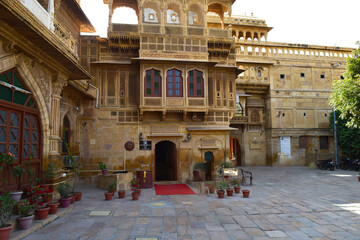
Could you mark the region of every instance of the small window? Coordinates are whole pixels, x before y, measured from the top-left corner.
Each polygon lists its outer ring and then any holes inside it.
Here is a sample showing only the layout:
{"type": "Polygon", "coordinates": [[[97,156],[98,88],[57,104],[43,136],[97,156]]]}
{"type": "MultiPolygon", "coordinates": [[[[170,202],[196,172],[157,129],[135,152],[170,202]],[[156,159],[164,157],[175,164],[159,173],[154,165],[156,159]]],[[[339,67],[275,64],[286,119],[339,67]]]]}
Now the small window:
{"type": "Polygon", "coordinates": [[[327,117],[327,114],[325,112],[325,117],[327,117]]]}
{"type": "Polygon", "coordinates": [[[329,144],[328,141],[328,136],[320,136],[320,150],[327,150],[329,149],[328,144],[329,144]]]}
{"type": "Polygon", "coordinates": [[[258,70],[257,73],[257,77],[260,78],[262,77],[262,73],[261,70],[258,70]]]}
{"type": "Polygon", "coordinates": [[[300,136],[299,139],[299,148],[302,149],[307,149],[308,147],[308,137],[306,136],[300,136]]]}
{"type": "Polygon", "coordinates": [[[300,77],[304,78],[305,77],[305,73],[301,73],[300,76],[300,77]]]}
{"type": "Polygon", "coordinates": [[[285,74],[280,74],[280,79],[285,79],[285,74]]]}
{"type": "Polygon", "coordinates": [[[340,79],[344,79],[344,76],[340,76],[340,79]]]}
{"type": "Polygon", "coordinates": [[[282,113],[282,116],[285,117],[285,113],[282,113]]]}
{"type": "Polygon", "coordinates": [[[321,79],[325,79],[325,74],[321,74],[320,77],[321,79]]]}
{"type": "Polygon", "coordinates": [[[303,114],[305,118],[306,114],[306,113],[303,114]]]}

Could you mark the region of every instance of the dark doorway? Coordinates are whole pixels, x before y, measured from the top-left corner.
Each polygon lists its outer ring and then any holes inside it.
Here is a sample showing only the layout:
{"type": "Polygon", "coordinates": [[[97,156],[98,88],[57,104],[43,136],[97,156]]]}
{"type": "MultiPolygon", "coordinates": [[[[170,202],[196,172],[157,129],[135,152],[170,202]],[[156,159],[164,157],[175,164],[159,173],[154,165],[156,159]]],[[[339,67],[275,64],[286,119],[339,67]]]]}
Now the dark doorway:
{"type": "Polygon", "coordinates": [[[177,179],[177,153],[176,146],[173,142],[167,141],[161,141],[155,145],[155,180],[158,181],[176,181],[177,179]]]}
{"type": "Polygon", "coordinates": [[[214,166],[214,160],[213,153],[211,152],[206,152],[205,154],[206,168],[205,177],[206,181],[210,181],[213,180],[212,175],[213,170],[214,166]]]}
{"type": "Polygon", "coordinates": [[[237,166],[241,166],[241,150],[239,142],[237,138],[235,137],[233,137],[230,139],[231,143],[231,157],[236,159],[236,164],[237,166]]]}

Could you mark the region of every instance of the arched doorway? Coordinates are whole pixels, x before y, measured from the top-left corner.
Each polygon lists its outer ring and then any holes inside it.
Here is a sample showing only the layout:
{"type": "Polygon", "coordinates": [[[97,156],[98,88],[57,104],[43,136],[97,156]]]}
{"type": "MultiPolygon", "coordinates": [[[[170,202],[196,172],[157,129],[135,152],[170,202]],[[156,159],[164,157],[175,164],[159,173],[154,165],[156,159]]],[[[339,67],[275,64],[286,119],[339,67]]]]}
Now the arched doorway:
{"type": "Polygon", "coordinates": [[[176,181],[177,179],[177,153],[176,146],[173,142],[169,141],[161,141],[155,145],[155,180],[158,181],[176,181]]]}
{"type": "Polygon", "coordinates": [[[10,168],[7,167],[0,172],[0,191],[9,191],[19,189],[40,177],[41,163],[42,134],[40,127],[39,112],[32,94],[26,86],[15,69],[11,69],[0,74],[0,153],[5,154],[12,153],[15,157],[15,165],[23,165],[26,171],[21,180],[14,178],[10,168]]]}
{"type": "Polygon", "coordinates": [[[241,166],[241,150],[239,142],[237,138],[236,137],[232,137],[230,140],[230,143],[231,157],[233,160],[235,157],[236,164],[237,166],[241,166]]]}
{"type": "Polygon", "coordinates": [[[206,181],[210,181],[213,180],[212,174],[214,167],[214,157],[212,152],[209,151],[205,153],[206,169],[205,173],[205,177],[206,181]]]}

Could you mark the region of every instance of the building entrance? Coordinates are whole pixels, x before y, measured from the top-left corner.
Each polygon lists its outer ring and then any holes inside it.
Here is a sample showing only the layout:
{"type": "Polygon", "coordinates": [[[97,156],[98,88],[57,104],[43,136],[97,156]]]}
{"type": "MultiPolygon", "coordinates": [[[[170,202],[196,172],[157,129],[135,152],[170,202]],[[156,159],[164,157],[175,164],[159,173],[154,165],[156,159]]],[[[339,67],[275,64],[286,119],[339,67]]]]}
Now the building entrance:
{"type": "Polygon", "coordinates": [[[173,142],[169,141],[161,141],[155,145],[155,180],[158,181],[176,181],[177,179],[177,153],[176,146],[173,142]]]}
{"type": "Polygon", "coordinates": [[[206,181],[210,181],[213,180],[212,173],[214,169],[214,157],[212,152],[206,152],[205,154],[206,168],[205,177],[206,181]]]}

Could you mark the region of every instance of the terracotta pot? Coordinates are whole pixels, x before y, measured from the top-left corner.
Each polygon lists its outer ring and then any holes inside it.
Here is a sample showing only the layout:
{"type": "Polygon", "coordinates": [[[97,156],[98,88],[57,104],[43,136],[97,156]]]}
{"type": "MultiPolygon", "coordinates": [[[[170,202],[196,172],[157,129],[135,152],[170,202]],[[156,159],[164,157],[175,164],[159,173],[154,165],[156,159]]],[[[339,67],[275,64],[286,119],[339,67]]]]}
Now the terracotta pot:
{"type": "Polygon", "coordinates": [[[71,197],[69,198],[65,198],[65,199],[63,198],[59,199],[60,206],[61,208],[65,208],[69,207],[71,201],[71,197]]]}
{"type": "Polygon", "coordinates": [[[108,192],[105,192],[105,200],[108,201],[112,199],[113,194],[108,192]]]}
{"type": "Polygon", "coordinates": [[[59,203],[48,203],[47,206],[49,206],[50,210],[49,208],[49,214],[56,214],[59,206],[59,203]]]}
{"type": "Polygon", "coordinates": [[[232,189],[228,189],[226,190],[227,192],[227,196],[233,196],[233,194],[234,190],[232,189]]]}
{"type": "Polygon", "coordinates": [[[102,174],[105,175],[109,174],[108,173],[108,169],[104,169],[103,171],[102,169],[102,174]]]}
{"type": "Polygon", "coordinates": [[[52,201],[52,195],[49,194],[45,194],[41,197],[43,197],[43,201],[44,203],[48,203],[52,201]]]}
{"type": "Polygon", "coordinates": [[[217,193],[218,194],[218,198],[222,199],[223,197],[224,199],[225,192],[220,190],[218,190],[217,193]]]}
{"type": "Polygon", "coordinates": [[[132,199],[134,200],[138,200],[140,195],[139,191],[135,192],[132,192],[132,199]]]}
{"type": "Polygon", "coordinates": [[[211,185],[212,186],[208,186],[210,194],[216,193],[215,192],[215,186],[211,185]]]}
{"type": "Polygon", "coordinates": [[[108,192],[112,194],[113,197],[115,193],[115,191],[108,190],[108,192]]]}
{"type": "Polygon", "coordinates": [[[234,186],[234,190],[236,194],[239,194],[240,192],[241,187],[239,186],[234,186]]]}
{"type": "Polygon", "coordinates": [[[21,191],[13,191],[15,192],[10,192],[10,198],[16,200],[14,201],[19,201],[21,198],[23,192],[21,191]]]}
{"type": "Polygon", "coordinates": [[[0,228],[0,240],[8,240],[10,236],[11,231],[13,227],[13,225],[9,224],[7,225],[3,228],[0,228]]]}
{"type": "Polygon", "coordinates": [[[126,191],[124,190],[119,190],[118,193],[118,197],[120,198],[124,198],[125,196],[126,191]]]}
{"type": "Polygon", "coordinates": [[[46,219],[47,218],[49,213],[50,207],[46,207],[44,208],[36,209],[35,212],[37,216],[37,219],[42,220],[42,219],[46,219]]]}
{"type": "Polygon", "coordinates": [[[41,186],[40,184],[40,188],[44,189],[42,190],[45,191],[49,190],[49,186],[51,185],[47,184],[42,184],[41,186]]]}
{"type": "Polygon", "coordinates": [[[29,229],[31,227],[33,220],[34,215],[32,215],[28,217],[22,217],[18,218],[19,226],[19,228],[23,230],[25,229],[29,229]]]}
{"type": "Polygon", "coordinates": [[[80,201],[82,197],[82,192],[76,192],[75,195],[75,201],[80,201]]]}
{"type": "Polygon", "coordinates": [[[72,194],[70,197],[71,201],[70,199],[70,202],[72,205],[75,201],[75,194],[72,194]]]}
{"type": "Polygon", "coordinates": [[[249,198],[250,190],[242,190],[243,196],[245,198],[249,198]]]}
{"type": "Polygon", "coordinates": [[[230,177],[228,175],[224,175],[224,178],[227,179],[230,177]]]}

